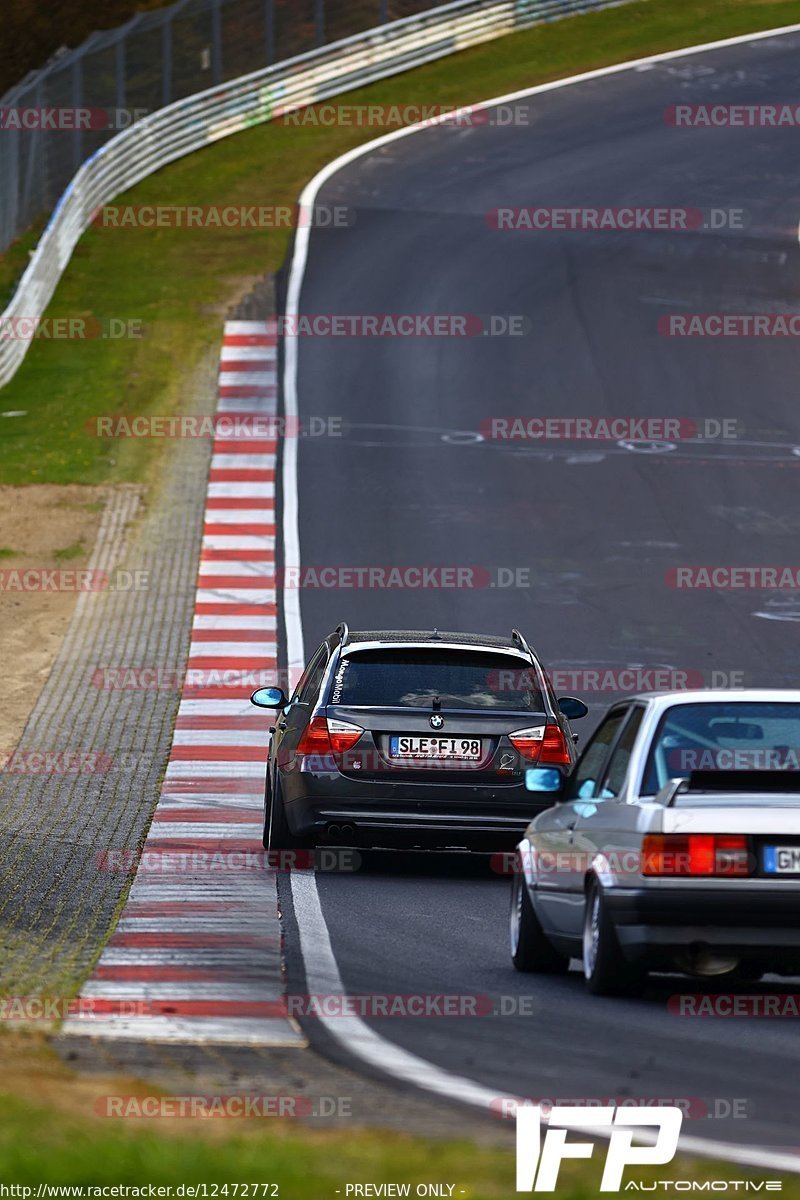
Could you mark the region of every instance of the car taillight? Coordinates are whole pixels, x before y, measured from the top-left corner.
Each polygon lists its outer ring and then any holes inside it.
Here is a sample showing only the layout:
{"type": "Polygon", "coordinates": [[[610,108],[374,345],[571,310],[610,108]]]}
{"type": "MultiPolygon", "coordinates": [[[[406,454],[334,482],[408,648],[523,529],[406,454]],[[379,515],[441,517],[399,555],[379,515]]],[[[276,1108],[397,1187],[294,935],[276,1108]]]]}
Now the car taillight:
{"type": "Polygon", "coordinates": [[[354,745],[362,735],[363,729],[355,724],[321,716],[317,716],[312,718],[303,733],[297,747],[297,754],[321,756],[344,752],[354,745]]]}
{"type": "Polygon", "coordinates": [[[525,759],[541,764],[558,765],[569,765],[570,760],[565,738],[560,728],[555,723],[516,731],[509,735],[509,740],[525,759]]]}
{"type": "Polygon", "coordinates": [[[324,716],[317,716],[310,720],[301,737],[297,747],[297,754],[320,756],[330,755],[332,750],[327,721],[324,716]]]}
{"type": "Polygon", "coordinates": [[[519,730],[509,735],[509,740],[523,757],[532,761],[538,761],[544,737],[545,726],[540,726],[519,730]]]}
{"type": "Polygon", "coordinates": [[[686,834],[648,834],[643,838],[642,857],[642,874],[648,876],[747,876],[751,871],[747,837],[743,835],[686,834]]]}
{"type": "Polygon", "coordinates": [[[354,723],[328,718],[327,723],[331,746],[334,752],[340,754],[351,748],[359,739],[364,731],[361,727],[354,723]]]}
{"type": "Polygon", "coordinates": [[[570,757],[565,737],[560,727],[554,724],[549,724],[545,727],[545,731],[540,755],[538,760],[540,764],[557,765],[570,765],[570,757]]]}

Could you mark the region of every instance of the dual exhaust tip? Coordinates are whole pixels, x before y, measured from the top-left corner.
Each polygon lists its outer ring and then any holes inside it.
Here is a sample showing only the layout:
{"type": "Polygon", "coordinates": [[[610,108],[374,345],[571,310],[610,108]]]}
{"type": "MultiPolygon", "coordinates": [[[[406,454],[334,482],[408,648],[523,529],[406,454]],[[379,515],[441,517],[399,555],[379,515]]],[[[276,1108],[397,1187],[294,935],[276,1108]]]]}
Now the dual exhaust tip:
{"type": "Polygon", "coordinates": [[[332,823],[327,825],[325,830],[326,836],[329,840],[335,840],[341,838],[347,839],[352,838],[355,832],[355,827],[350,823],[336,824],[338,823],[332,823]]]}

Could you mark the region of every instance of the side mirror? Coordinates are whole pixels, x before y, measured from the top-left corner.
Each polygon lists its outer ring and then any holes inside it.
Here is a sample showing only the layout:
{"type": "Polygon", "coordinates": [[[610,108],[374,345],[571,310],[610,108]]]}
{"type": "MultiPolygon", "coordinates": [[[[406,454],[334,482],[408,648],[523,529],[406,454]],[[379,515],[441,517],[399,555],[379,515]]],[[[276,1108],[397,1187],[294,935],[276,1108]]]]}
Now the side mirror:
{"type": "Polygon", "coordinates": [[[549,794],[554,801],[560,799],[564,793],[565,783],[565,778],[558,769],[550,767],[532,767],[525,770],[525,781],[526,791],[549,794]]]}
{"type": "Polygon", "coordinates": [[[286,695],[280,687],[263,687],[254,691],[250,698],[252,703],[258,707],[270,709],[283,709],[288,703],[286,695]]]}
{"type": "Polygon", "coordinates": [[[578,698],[566,696],[558,698],[558,705],[561,713],[570,720],[576,720],[585,717],[588,713],[588,708],[586,704],[578,698]]]}

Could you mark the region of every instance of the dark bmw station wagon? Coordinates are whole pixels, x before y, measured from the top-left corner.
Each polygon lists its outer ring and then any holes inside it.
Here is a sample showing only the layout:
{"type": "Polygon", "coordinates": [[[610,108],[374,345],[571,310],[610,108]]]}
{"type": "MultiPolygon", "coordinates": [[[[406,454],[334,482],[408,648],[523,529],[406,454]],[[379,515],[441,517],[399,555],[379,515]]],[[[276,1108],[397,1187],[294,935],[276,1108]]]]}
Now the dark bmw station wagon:
{"type": "Polygon", "coordinates": [[[289,701],[280,688],[260,688],[251,697],[256,706],[279,710],[267,767],[264,845],[273,850],[329,842],[341,845],[493,849],[512,847],[534,815],[548,804],[547,797],[526,789],[526,770],[547,764],[566,774],[576,757],[568,719],[586,715],[586,705],[571,697],[556,700],[540,662],[518,630],[510,638],[432,631],[350,632],[343,623],[317,648],[289,701]]]}

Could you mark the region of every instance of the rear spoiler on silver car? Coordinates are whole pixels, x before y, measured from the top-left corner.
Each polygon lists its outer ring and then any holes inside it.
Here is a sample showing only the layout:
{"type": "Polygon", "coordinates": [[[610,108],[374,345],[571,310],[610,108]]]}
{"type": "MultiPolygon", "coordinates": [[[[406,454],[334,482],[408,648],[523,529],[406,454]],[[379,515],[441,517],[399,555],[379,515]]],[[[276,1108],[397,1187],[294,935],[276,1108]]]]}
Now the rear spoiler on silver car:
{"type": "Polygon", "coordinates": [[[672,778],[661,790],[654,799],[666,807],[672,806],[677,796],[685,794],[744,793],[748,792],[773,793],[800,792],[800,771],[792,769],[782,770],[746,770],[722,770],[693,770],[687,778],[672,778]]]}

